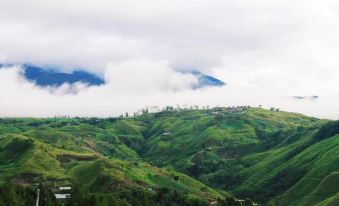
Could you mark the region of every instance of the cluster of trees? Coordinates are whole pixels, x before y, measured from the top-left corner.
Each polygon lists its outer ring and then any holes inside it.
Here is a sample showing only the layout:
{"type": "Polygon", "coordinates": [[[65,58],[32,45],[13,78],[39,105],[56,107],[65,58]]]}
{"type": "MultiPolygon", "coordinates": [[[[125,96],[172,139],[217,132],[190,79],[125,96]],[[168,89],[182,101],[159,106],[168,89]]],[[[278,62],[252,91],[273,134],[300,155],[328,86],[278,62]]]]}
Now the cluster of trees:
{"type": "MultiPolygon", "coordinates": [[[[19,185],[12,184],[7,182],[7,183],[2,184],[0,187],[0,206],[22,206],[35,205],[37,196],[36,189],[31,187],[26,187],[19,185]]],[[[40,197],[39,206],[57,206],[59,205],[55,198],[53,193],[48,189],[40,186],[40,197]]]]}
{"type": "MultiPolygon", "coordinates": [[[[200,110],[200,109],[204,110],[206,109],[207,110],[211,108],[209,105],[204,106],[194,105],[186,105],[188,104],[181,105],[177,104],[176,106],[165,106],[161,108],[158,106],[146,106],[146,107],[141,109],[136,112],[133,112],[133,115],[127,112],[116,117],[109,117],[115,119],[115,118],[134,117],[144,114],[161,112],[172,111],[189,111],[200,110]]],[[[63,115],[61,116],[56,116],[53,118],[62,118],[67,119],[72,118],[68,115],[63,115]]],[[[80,119],[82,118],[76,117],[73,118],[80,119]]],[[[220,106],[217,106],[213,108],[218,108],[220,106]]],[[[275,110],[272,106],[271,110],[275,110]]],[[[279,109],[276,109],[276,111],[279,111],[279,109]]],[[[259,107],[261,108],[261,104],[259,107]]],[[[91,118],[86,118],[89,119],[91,118]]]]}
{"type": "Polygon", "coordinates": [[[84,194],[75,189],[71,194],[71,198],[63,205],[68,206],[208,206],[210,202],[197,198],[192,198],[185,194],[172,190],[166,188],[162,188],[154,193],[142,191],[131,190],[125,191],[115,195],[111,194],[102,194],[98,193],[84,194]]]}
{"type": "Polygon", "coordinates": [[[271,107],[270,110],[270,111],[274,111],[279,112],[281,110],[278,108],[271,107]]]}
{"type": "MultiPolygon", "coordinates": [[[[178,104],[175,106],[165,106],[162,108],[161,108],[157,106],[146,107],[137,111],[133,113],[133,117],[140,116],[138,115],[145,114],[158,112],[175,111],[190,111],[202,109],[210,109],[210,106],[203,106],[199,107],[199,105],[190,105],[190,106],[186,104],[184,105],[178,105],[178,104]]],[[[121,119],[123,117],[128,117],[130,116],[128,112],[126,112],[125,115],[120,115],[121,119]]]]}
{"type": "MultiPolygon", "coordinates": [[[[184,193],[180,193],[175,190],[171,190],[167,188],[160,188],[154,193],[142,191],[130,190],[117,194],[86,193],[80,192],[80,190],[76,187],[72,190],[70,199],[62,200],[56,200],[52,191],[40,184],[40,197],[39,206],[206,206],[210,205],[210,202],[206,200],[190,196],[184,193]]],[[[36,188],[30,187],[24,187],[24,186],[5,183],[0,186],[0,206],[22,206],[35,205],[37,196],[36,192],[36,188]]],[[[241,205],[233,198],[227,198],[215,201],[215,206],[236,206],[241,205]]]]}
{"type": "Polygon", "coordinates": [[[11,184],[7,183],[4,183],[0,188],[0,206],[7,206],[5,205],[17,206],[34,205],[35,199],[35,191],[29,188],[25,188],[21,186],[15,186],[11,184]]]}
{"type": "Polygon", "coordinates": [[[329,122],[327,123],[319,129],[319,130],[315,135],[315,139],[318,140],[326,139],[331,137],[337,134],[339,134],[339,121],[332,121],[334,122],[329,122]]]}
{"type": "MultiPolygon", "coordinates": [[[[195,197],[193,197],[185,193],[180,193],[175,190],[171,190],[167,188],[160,188],[154,193],[142,191],[130,190],[115,194],[87,193],[82,192],[76,187],[72,190],[70,199],[56,200],[52,191],[48,188],[40,184],[40,193],[39,206],[206,206],[211,205],[211,200],[209,201],[195,197]]],[[[6,183],[1,185],[0,186],[0,206],[22,206],[35,205],[37,196],[36,189],[39,188],[28,187],[6,183]]],[[[249,199],[243,200],[238,200],[233,197],[228,197],[212,201],[212,204],[216,206],[252,206],[253,202],[249,199]]]]}

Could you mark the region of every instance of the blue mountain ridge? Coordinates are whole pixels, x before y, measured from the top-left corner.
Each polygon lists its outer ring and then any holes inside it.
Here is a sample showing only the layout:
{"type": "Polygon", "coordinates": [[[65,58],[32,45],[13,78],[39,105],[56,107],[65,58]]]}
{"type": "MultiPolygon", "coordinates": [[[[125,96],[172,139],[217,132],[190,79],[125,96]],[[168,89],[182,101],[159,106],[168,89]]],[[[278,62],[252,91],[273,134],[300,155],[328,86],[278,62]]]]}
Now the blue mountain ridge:
{"type": "Polygon", "coordinates": [[[40,68],[32,65],[23,65],[24,71],[23,75],[27,79],[35,82],[35,84],[43,87],[48,86],[60,86],[65,83],[73,84],[79,82],[81,82],[87,84],[91,86],[96,85],[101,85],[105,83],[103,79],[96,75],[85,71],[79,70],[74,71],[71,73],[66,73],[60,72],[57,70],[40,68]]]}
{"type": "MultiPolygon", "coordinates": [[[[22,64],[23,72],[23,76],[28,80],[33,82],[37,85],[43,87],[52,86],[56,86],[56,87],[60,86],[65,83],[73,84],[79,82],[85,83],[90,86],[97,86],[105,84],[105,80],[98,76],[92,73],[87,72],[83,70],[76,70],[71,73],[65,73],[56,68],[55,69],[39,67],[34,65],[28,64],[22,64]]],[[[177,71],[185,74],[191,74],[195,76],[198,81],[196,84],[192,85],[192,89],[198,89],[206,87],[220,87],[226,85],[223,81],[208,75],[202,73],[196,70],[192,70],[188,71],[177,71]]],[[[0,64],[0,67],[11,66],[11,64],[0,64]]]]}
{"type": "Polygon", "coordinates": [[[178,71],[181,73],[187,74],[191,74],[195,76],[197,78],[198,82],[191,87],[194,89],[198,89],[206,87],[221,87],[226,85],[226,83],[212,76],[204,74],[196,70],[190,70],[186,71],[178,71]]]}

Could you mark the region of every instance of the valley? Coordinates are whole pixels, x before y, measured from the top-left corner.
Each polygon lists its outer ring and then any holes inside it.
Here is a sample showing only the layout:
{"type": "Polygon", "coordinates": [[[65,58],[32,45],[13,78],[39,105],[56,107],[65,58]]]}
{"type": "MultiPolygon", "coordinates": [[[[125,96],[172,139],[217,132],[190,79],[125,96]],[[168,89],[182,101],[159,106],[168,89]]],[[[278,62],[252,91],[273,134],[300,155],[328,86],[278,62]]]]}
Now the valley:
{"type": "MultiPolygon", "coordinates": [[[[236,108],[188,109],[177,110],[169,107],[160,112],[152,113],[145,112],[135,117],[101,118],[8,118],[0,119],[0,183],[3,188],[13,185],[29,191],[21,193],[14,188],[13,197],[20,198],[22,194],[33,194],[38,184],[46,196],[51,199],[48,204],[63,205],[76,205],[84,199],[94,205],[266,205],[282,206],[289,205],[307,206],[311,205],[328,206],[339,204],[339,122],[308,117],[300,114],[244,106],[236,108]],[[53,188],[71,185],[73,190],[70,199],[61,201],[54,201],[53,188]]],[[[7,201],[0,196],[0,205],[7,201]]]]}

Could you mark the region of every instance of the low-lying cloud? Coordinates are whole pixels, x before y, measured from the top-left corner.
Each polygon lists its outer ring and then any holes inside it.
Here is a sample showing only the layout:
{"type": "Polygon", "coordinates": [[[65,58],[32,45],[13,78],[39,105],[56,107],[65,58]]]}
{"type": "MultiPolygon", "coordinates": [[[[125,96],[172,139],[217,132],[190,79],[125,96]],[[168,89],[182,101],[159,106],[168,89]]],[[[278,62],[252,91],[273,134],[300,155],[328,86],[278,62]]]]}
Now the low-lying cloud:
{"type": "Polygon", "coordinates": [[[209,1],[197,0],[152,0],[148,1],[116,0],[103,0],[99,1],[85,0],[60,0],[55,2],[39,0],[22,1],[18,0],[1,0],[0,5],[0,63],[20,64],[29,63],[40,66],[55,66],[67,72],[74,68],[81,68],[105,77],[108,83],[99,87],[89,87],[81,84],[67,85],[57,88],[42,89],[19,77],[20,69],[0,69],[0,116],[49,116],[65,114],[84,116],[108,116],[136,110],[147,105],[189,104],[212,105],[255,105],[260,104],[308,114],[320,117],[339,118],[336,106],[339,101],[339,94],[337,87],[339,80],[339,38],[339,1],[295,0],[274,1],[266,0],[257,1],[247,0],[213,0],[209,1]],[[226,82],[228,86],[220,88],[209,88],[192,91],[189,87],[196,80],[193,76],[178,74],[178,70],[198,70],[216,77],[226,82]],[[290,97],[316,95],[320,97],[317,101],[297,101],[290,97]],[[66,90],[71,90],[74,94],[64,94],[66,90]]]}
{"type": "Polygon", "coordinates": [[[317,101],[299,101],[289,98],[285,98],[285,93],[281,91],[273,91],[269,88],[262,87],[258,88],[236,85],[228,85],[224,87],[212,87],[196,90],[192,90],[189,86],[197,81],[194,76],[178,73],[172,70],[166,62],[156,62],[145,59],[137,59],[135,60],[117,64],[108,64],[105,70],[105,76],[106,84],[101,86],[94,86],[88,87],[80,83],[73,85],[65,85],[55,88],[44,88],[36,86],[34,83],[28,81],[21,76],[22,69],[19,67],[12,67],[0,69],[0,100],[1,116],[6,117],[21,117],[25,116],[42,117],[50,117],[62,115],[79,116],[93,116],[102,117],[117,116],[126,112],[132,113],[144,107],[157,106],[162,107],[168,105],[182,105],[219,106],[248,105],[255,106],[262,105],[267,108],[272,107],[280,108],[284,110],[299,112],[315,116],[336,118],[339,114],[329,109],[335,106],[337,102],[330,100],[329,96],[325,96],[317,101]],[[134,69],[137,65],[147,69],[142,71],[148,73],[135,73],[134,69]],[[78,90],[76,94],[69,93],[70,88],[78,90]]]}

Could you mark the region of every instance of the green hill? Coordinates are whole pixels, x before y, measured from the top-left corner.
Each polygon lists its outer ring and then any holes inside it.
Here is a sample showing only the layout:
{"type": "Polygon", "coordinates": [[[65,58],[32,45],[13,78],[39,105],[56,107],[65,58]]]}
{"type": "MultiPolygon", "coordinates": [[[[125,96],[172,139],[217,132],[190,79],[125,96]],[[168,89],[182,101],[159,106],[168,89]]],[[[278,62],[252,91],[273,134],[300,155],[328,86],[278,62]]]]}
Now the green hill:
{"type": "MultiPolygon", "coordinates": [[[[41,135],[38,131],[38,137],[28,137],[21,134],[16,134],[2,135],[0,142],[1,146],[0,153],[0,176],[2,181],[9,180],[13,183],[28,186],[37,183],[43,183],[48,187],[53,188],[64,185],[77,185],[83,193],[88,193],[113,194],[128,191],[137,191],[149,193],[154,193],[162,188],[166,188],[180,192],[191,196],[191,198],[202,199],[209,202],[222,197],[220,193],[210,188],[198,181],[178,172],[157,168],[141,161],[121,160],[114,157],[107,157],[86,144],[86,140],[60,132],[55,132],[49,127],[48,132],[44,133],[45,139],[41,140],[41,135]],[[60,140],[54,137],[60,135],[60,140]]],[[[26,134],[32,134],[28,132],[26,134]]]]}
{"type": "Polygon", "coordinates": [[[0,183],[10,182],[16,185],[25,185],[30,187],[35,183],[42,183],[48,188],[64,185],[75,185],[82,194],[100,195],[100,201],[107,201],[108,196],[113,195],[132,204],[139,204],[128,198],[131,191],[154,197],[144,201],[154,201],[166,189],[176,193],[166,192],[172,197],[181,193],[183,201],[199,200],[201,204],[207,204],[227,197],[228,203],[219,200],[219,205],[228,205],[237,204],[230,194],[241,199],[249,198],[260,204],[269,205],[336,205],[338,201],[339,185],[339,126],[338,122],[317,119],[294,113],[245,107],[231,108],[219,108],[196,110],[191,109],[175,110],[169,107],[165,110],[157,113],[147,113],[133,118],[110,118],[104,119],[94,118],[0,119],[0,183]]]}

